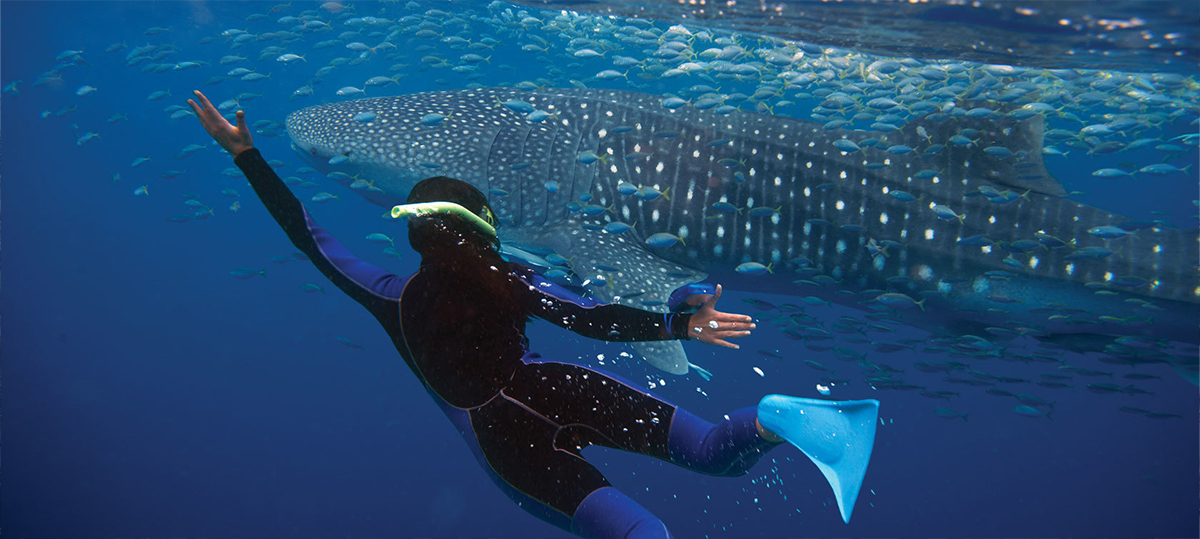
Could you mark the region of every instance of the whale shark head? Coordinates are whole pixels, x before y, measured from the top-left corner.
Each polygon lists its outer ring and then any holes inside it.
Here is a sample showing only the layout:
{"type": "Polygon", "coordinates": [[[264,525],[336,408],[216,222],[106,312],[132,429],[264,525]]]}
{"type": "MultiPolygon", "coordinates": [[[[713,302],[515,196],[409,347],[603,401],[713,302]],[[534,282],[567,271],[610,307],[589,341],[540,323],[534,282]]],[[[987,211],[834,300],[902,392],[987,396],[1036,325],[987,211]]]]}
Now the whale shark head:
{"type": "MultiPolygon", "coordinates": [[[[291,147],[305,163],[322,172],[333,172],[333,166],[328,162],[340,154],[333,140],[338,134],[336,129],[341,123],[335,111],[306,109],[289,115],[286,124],[292,142],[291,147]]],[[[331,107],[319,107],[324,110],[331,107]]]]}
{"type": "Polygon", "coordinates": [[[403,150],[404,141],[402,136],[390,136],[411,120],[418,119],[401,102],[367,101],[360,100],[320,105],[296,111],[288,116],[286,125],[294,150],[309,165],[323,174],[338,172],[346,173],[343,183],[350,183],[347,177],[366,179],[383,191],[370,190],[377,193],[386,193],[387,200],[374,200],[382,195],[363,194],[373,201],[382,204],[391,204],[397,199],[403,199],[417,182],[428,177],[448,175],[445,171],[420,166],[421,158],[403,150]]]}

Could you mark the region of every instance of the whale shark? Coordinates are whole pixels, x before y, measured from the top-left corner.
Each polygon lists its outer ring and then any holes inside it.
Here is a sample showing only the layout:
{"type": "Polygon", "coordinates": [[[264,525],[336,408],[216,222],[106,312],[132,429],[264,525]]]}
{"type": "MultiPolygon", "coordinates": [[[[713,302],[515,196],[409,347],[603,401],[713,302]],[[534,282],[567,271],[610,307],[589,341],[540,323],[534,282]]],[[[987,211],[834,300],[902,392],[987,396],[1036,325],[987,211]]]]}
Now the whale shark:
{"type": "MultiPolygon", "coordinates": [[[[386,207],[403,202],[411,186],[427,176],[444,175],[467,180],[486,193],[501,223],[500,240],[524,261],[573,284],[600,300],[665,312],[669,295],[682,285],[710,278],[733,289],[799,296],[809,303],[837,303],[946,336],[1028,335],[1067,347],[1124,337],[1193,344],[1200,340],[1200,234],[1134,219],[1073,201],[1043,164],[1043,117],[1017,119],[1000,113],[944,115],[858,130],[775,115],[618,90],[480,88],[361,99],[307,107],[289,114],[286,124],[294,149],[323,171],[340,170],[342,183],[367,177],[375,188],[357,190],[370,201],[386,207]]],[[[679,342],[639,343],[638,353],[666,373],[686,374],[689,365],[679,342]]]]}

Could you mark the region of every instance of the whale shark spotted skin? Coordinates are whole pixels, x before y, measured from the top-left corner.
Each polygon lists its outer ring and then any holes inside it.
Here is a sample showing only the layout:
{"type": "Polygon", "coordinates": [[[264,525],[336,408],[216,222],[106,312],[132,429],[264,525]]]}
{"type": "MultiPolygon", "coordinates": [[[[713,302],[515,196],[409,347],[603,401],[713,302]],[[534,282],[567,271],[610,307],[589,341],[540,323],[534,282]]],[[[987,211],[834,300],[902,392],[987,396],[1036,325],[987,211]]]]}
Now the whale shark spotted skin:
{"type": "MultiPolygon", "coordinates": [[[[665,106],[661,97],[617,90],[552,89],[524,90],[497,88],[435,92],[354,100],[309,107],[290,114],[286,122],[295,149],[317,165],[345,155],[343,169],[373,180],[379,191],[358,190],[371,201],[387,206],[402,202],[413,184],[427,176],[446,175],[471,182],[486,193],[502,223],[500,239],[538,254],[557,253],[569,260],[573,271],[597,298],[658,311],[674,287],[709,277],[737,289],[816,297],[870,311],[903,310],[902,322],[943,334],[984,335],[983,328],[1001,327],[1048,337],[1057,334],[1137,335],[1193,344],[1198,340],[1200,281],[1197,232],[1146,226],[1115,239],[1098,238],[1087,230],[1130,221],[1119,215],[1071,201],[1041,161],[1042,117],[1026,119],[958,117],[939,122],[915,120],[888,132],[829,129],[818,123],[752,112],[665,106]],[[643,241],[658,233],[680,238],[654,247],[643,241]],[[964,146],[949,140],[966,132],[974,140],[964,146]],[[612,222],[630,230],[612,233],[602,228],[612,222]]],[[[681,348],[659,368],[672,372],[688,371],[681,348]]]]}

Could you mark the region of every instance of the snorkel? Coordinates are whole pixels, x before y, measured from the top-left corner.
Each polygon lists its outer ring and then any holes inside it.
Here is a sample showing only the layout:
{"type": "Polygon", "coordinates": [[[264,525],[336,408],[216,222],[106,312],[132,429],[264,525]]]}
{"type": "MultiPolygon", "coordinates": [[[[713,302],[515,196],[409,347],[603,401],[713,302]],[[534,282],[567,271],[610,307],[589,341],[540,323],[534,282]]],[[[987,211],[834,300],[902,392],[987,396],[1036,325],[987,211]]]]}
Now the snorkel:
{"type": "Polygon", "coordinates": [[[495,238],[497,234],[494,226],[489,221],[494,221],[491,213],[485,206],[484,211],[488,221],[463,206],[451,202],[440,201],[436,202],[413,203],[394,206],[391,211],[392,218],[413,217],[422,217],[440,213],[457,216],[471,223],[491,237],[495,238]]]}

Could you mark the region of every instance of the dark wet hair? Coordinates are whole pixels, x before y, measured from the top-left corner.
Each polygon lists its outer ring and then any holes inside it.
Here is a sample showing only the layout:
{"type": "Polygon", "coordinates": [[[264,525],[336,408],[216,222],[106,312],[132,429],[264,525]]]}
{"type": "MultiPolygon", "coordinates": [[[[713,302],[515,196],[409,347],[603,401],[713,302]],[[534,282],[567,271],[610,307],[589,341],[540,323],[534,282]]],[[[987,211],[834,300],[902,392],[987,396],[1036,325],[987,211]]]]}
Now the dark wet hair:
{"type": "MultiPolygon", "coordinates": [[[[480,250],[494,250],[499,247],[497,239],[483,232],[470,223],[456,216],[445,214],[439,214],[425,218],[409,220],[409,241],[413,249],[424,256],[435,256],[447,250],[460,250],[465,247],[480,250]]],[[[491,208],[484,194],[472,185],[464,181],[443,176],[426,178],[418,183],[410,190],[407,203],[435,202],[442,201],[456,203],[489,221],[493,221],[491,208]]]]}

